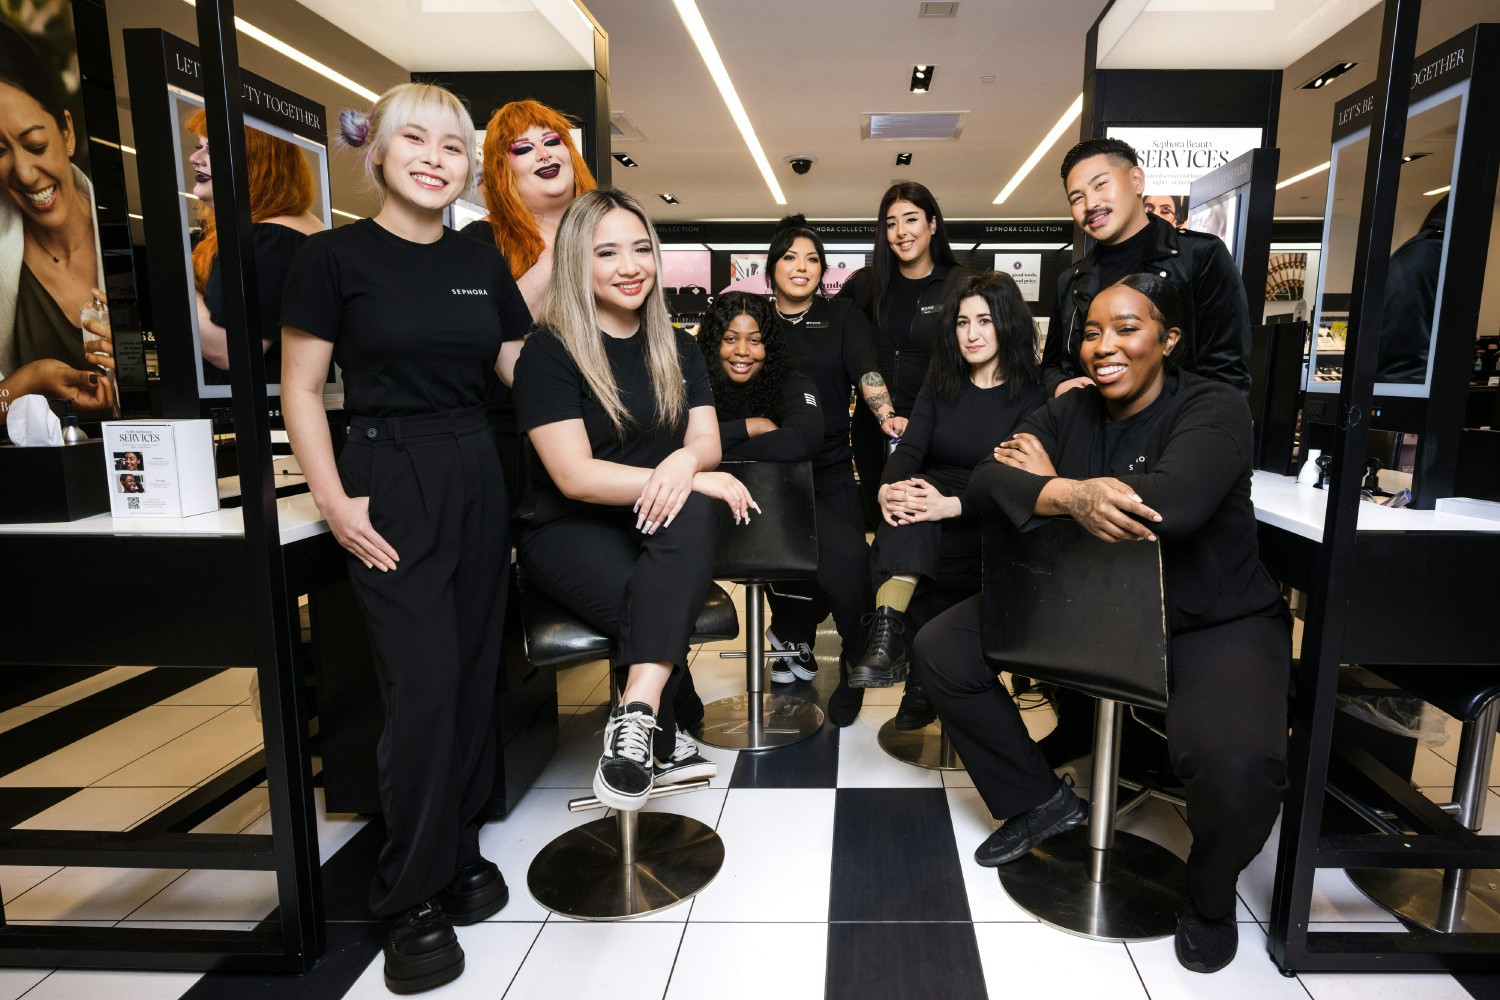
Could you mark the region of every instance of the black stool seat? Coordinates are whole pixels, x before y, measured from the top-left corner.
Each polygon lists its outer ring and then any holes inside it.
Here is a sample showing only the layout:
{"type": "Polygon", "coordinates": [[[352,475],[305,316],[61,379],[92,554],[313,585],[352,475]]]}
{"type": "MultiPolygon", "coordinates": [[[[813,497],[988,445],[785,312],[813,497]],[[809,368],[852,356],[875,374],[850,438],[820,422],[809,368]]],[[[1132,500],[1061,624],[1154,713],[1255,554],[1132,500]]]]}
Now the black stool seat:
{"type": "Polygon", "coordinates": [[[1477,718],[1500,694],[1500,682],[1487,669],[1459,668],[1436,668],[1429,666],[1404,666],[1364,666],[1368,670],[1455,718],[1467,722],[1477,718]]]}
{"type": "MultiPolygon", "coordinates": [[[[515,584],[518,589],[528,661],[537,666],[561,666],[610,656],[612,640],[583,622],[530,584],[519,562],[516,566],[515,584]]],[[[711,584],[695,623],[692,644],[737,638],[739,631],[737,614],[728,594],[716,584],[711,584]]]]}

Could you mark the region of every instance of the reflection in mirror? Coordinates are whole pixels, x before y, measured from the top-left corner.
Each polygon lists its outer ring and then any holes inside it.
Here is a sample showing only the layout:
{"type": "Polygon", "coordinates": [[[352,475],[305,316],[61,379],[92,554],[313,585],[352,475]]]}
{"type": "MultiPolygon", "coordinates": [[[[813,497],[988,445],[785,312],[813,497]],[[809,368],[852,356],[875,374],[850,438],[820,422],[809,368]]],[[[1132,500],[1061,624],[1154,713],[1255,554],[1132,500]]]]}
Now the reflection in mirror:
{"type": "MultiPolygon", "coordinates": [[[[1377,381],[1380,391],[1390,395],[1426,396],[1430,380],[1431,344],[1438,325],[1438,303],[1447,243],[1448,192],[1455,178],[1459,126],[1468,92],[1467,80],[1413,104],[1409,111],[1392,238],[1393,252],[1388,265],[1386,295],[1382,306],[1377,381]]],[[[1327,207],[1318,313],[1307,388],[1312,391],[1336,392],[1342,375],[1370,130],[1366,128],[1334,143],[1327,207]]]]}
{"type": "MultiPolygon", "coordinates": [[[[311,234],[330,227],[326,148],[279,128],[247,117],[245,133],[253,243],[258,289],[259,337],[266,356],[267,395],[279,395],[281,294],[292,257],[311,234]]],[[[179,190],[185,239],[183,251],[189,253],[194,309],[194,344],[199,363],[198,380],[201,397],[228,397],[230,379],[212,183],[214,160],[206,138],[206,118],[201,104],[192,95],[174,94],[179,190]]]]}
{"type": "MultiPolygon", "coordinates": [[[[1484,286],[1481,297],[1474,364],[1470,377],[1471,384],[1500,386],[1500,187],[1497,187],[1496,199],[1491,216],[1491,226],[1484,275],[1484,286]]],[[[1479,421],[1480,425],[1500,428],[1500,420],[1495,417],[1496,408],[1491,408],[1491,418],[1479,421]]]]}

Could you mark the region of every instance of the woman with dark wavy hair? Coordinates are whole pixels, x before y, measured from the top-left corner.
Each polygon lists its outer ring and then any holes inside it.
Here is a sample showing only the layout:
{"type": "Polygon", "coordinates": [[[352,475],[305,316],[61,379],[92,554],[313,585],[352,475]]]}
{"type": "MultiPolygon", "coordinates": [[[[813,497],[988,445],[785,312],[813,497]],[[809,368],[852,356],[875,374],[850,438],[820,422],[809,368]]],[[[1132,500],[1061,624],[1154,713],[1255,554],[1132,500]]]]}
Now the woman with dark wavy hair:
{"type": "MultiPolygon", "coordinates": [[[[979,517],[961,500],[973,469],[1033,411],[1045,402],[1037,357],[1035,324],[1016,284],[1007,274],[992,272],[961,274],[945,302],[930,368],[901,441],[888,461],[878,494],[883,520],[877,530],[874,551],[877,605],[864,651],[849,680],[854,687],[888,687],[908,675],[906,634],[915,634],[920,625],[980,589],[979,517]]],[[[919,678],[911,677],[895,720],[896,728],[916,730],[935,718],[919,678]]]]}
{"type": "MultiPolygon", "coordinates": [[[[714,394],[724,458],[734,460],[797,462],[815,460],[824,442],[825,421],[815,383],[795,367],[787,341],[767,298],[739,292],[721,294],[701,326],[698,341],[705,358],[714,394]]],[[[818,528],[818,572],[808,589],[822,616],[831,611],[844,645],[841,663],[858,650],[863,634],[861,618],[870,611],[868,552],[863,533],[826,498],[816,497],[816,521],[818,528]]],[[[778,658],[772,677],[781,682],[814,679],[816,666],[810,654],[804,659],[778,658]],[[777,676],[781,670],[790,670],[789,676],[777,676]]],[[[859,705],[841,722],[834,718],[835,704],[830,700],[830,718],[842,726],[851,723],[859,705]]],[[[837,403],[847,411],[846,400],[837,403]]]]}

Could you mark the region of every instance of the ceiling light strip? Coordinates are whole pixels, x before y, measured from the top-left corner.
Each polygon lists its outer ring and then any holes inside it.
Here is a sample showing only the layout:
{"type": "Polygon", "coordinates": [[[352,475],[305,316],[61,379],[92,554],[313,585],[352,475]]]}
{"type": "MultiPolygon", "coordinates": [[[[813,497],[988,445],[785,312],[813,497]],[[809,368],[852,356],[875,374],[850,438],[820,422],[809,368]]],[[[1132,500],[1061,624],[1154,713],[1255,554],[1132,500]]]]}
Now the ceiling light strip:
{"type": "Polygon", "coordinates": [[[1434,196],[1448,193],[1451,189],[1451,185],[1440,187],[1429,191],[1423,192],[1423,196],[1434,196]]]}
{"type": "MultiPolygon", "coordinates": [[[[378,93],[357,83],[303,52],[284,42],[278,38],[236,16],[234,20],[237,29],[244,34],[260,42],[275,51],[373,103],[380,97],[378,93]]],[[[196,6],[195,0],[184,0],[191,6],[196,6]]]]}
{"type": "Polygon", "coordinates": [[[1026,177],[1069,128],[1073,126],[1081,116],[1083,97],[1081,92],[1068,109],[1047,134],[994,200],[995,205],[1004,203],[1026,177]]]}
{"type": "Polygon", "coordinates": [[[694,0],[672,0],[679,16],[698,49],[701,57],[720,93],[777,205],[786,205],[787,201],[780,187],[710,34],[694,0]]]}
{"type": "Polygon", "coordinates": [[[1276,190],[1280,190],[1305,179],[1312,177],[1329,169],[1332,161],[1328,161],[1280,182],[1276,186],[1276,190]]]}
{"type": "Polygon", "coordinates": [[[356,221],[360,220],[365,217],[334,208],[329,210],[332,214],[347,218],[356,221]]]}

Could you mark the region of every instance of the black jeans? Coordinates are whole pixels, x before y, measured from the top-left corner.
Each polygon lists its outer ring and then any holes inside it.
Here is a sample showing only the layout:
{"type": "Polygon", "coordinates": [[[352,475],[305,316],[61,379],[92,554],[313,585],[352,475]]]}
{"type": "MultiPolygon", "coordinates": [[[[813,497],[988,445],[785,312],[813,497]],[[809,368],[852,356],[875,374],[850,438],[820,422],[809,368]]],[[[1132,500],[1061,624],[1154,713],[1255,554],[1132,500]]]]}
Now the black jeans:
{"type": "MultiPolygon", "coordinates": [[[[1245,618],[1171,637],[1169,656],[1170,695],[1167,716],[1168,748],[1174,770],[1186,788],[1187,822],[1194,840],[1188,861],[1189,891],[1202,915],[1214,920],[1233,914],[1237,876],[1262,848],[1278,813],[1286,782],[1287,693],[1290,670],[1290,623],[1283,606],[1280,616],[1245,618]]],[[[971,597],[931,621],[916,638],[914,658],[923,671],[929,696],[991,815],[1003,820],[1041,804],[1056,791],[1057,781],[1025,727],[1019,711],[981,650],[981,596],[971,597]]]]}
{"type": "Polygon", "coordinates": [[[371,524],[399,554],[399,566],[388,574],[349,557],[349,574],[371,636],[386,718],[375,756],[387,839],[377,861],[369,907],[378,918],[395,914],[433,897],[450,882],[458,865],[477,859],[480,815],[494,785],[494,693],[501,660],[509,548],[509,510],[500,462],[482,406],[470,410],[388,419],[351,418],[351,435],[340,456],[341,479],[348,496],[369,496],[371,524]]]}
{"type": "Polygon", "coordinates": [[[597,511],[560,518],[523,534],[518,555],[538,589],[614,640],[613,667],[622,668],[635,663],[661,662],[675,665],[660,701],[653,749],[658,759],[668,760],[674,746],[676,728],[673,708],[680,676],[685,672],[689,640],[712,579],[718,531],[718,514],[709,498],[693,492],[670,526],[648,535],[635,529],[636,514],[628,507],[599,507],[597,511]]]}

